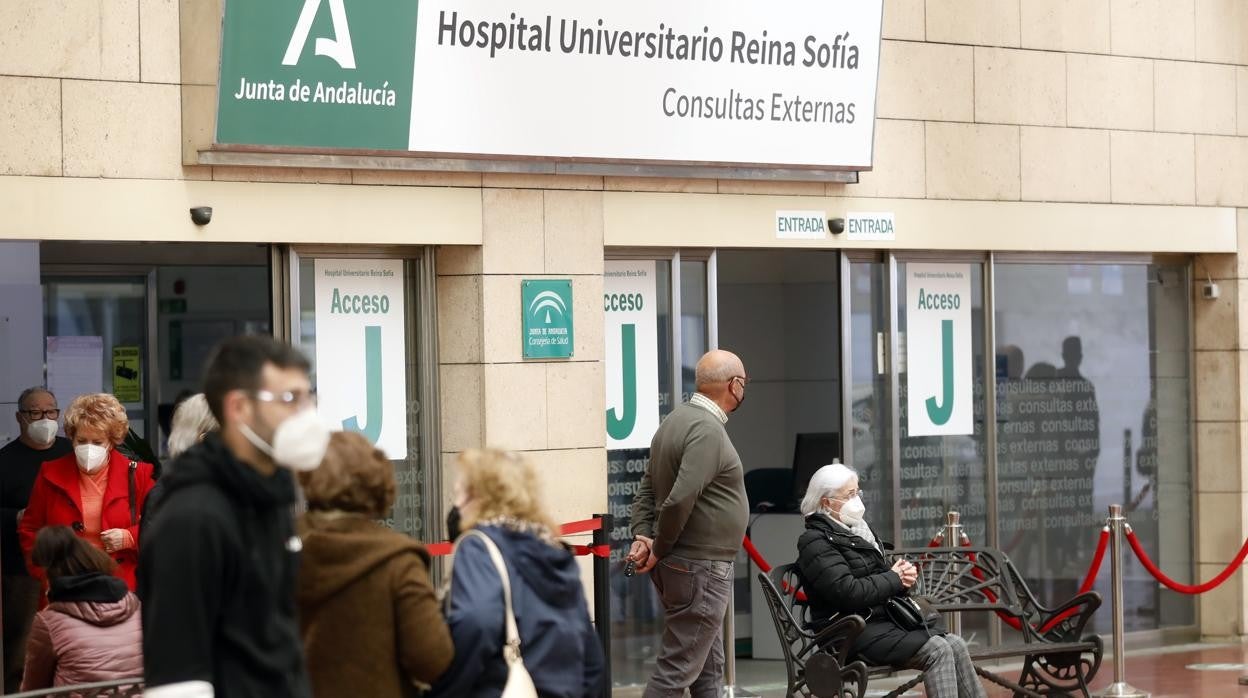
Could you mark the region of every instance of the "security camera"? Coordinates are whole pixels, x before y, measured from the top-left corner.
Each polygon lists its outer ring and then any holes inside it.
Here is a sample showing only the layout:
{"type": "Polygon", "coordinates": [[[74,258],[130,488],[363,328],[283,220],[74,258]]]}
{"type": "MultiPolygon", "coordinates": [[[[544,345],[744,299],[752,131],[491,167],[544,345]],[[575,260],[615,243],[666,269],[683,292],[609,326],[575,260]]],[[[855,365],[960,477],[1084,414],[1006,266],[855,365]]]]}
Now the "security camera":
{"type": "Polygon", "coordinates": [[[1220,290],[1219,285],[1210,281],[1203,285],[1202,292],[1202,296],[1206,299],[1211,300],[1220,298],[1220,290]]]}
{"type": "Polygon", "coordinates": [[[845,228],[845,220],[842,218],[833,218],[828,220],[828,226],[831,233],[835,235],[838,235],[844,232],[845,228]]]}
{"type": "Polygon", "coordinates": [[[190,208],[190,216],[193,223],[200,226],[206,225],[211,222],[213,210],[212,207],[205,206],[195,207],[190,208]]]}

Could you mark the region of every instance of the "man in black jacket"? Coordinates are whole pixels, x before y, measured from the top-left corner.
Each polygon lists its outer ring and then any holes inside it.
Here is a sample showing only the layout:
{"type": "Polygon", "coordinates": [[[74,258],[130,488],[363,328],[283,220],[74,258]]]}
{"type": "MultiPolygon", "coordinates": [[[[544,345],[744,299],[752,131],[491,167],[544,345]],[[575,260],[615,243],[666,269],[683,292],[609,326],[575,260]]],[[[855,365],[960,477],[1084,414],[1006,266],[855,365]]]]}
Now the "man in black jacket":
{"type": "Polygon", "coordinates": [[[228,339],[217,348],[205,375],[205,396],[222,429],[184,453],[168,480],[160,516],[143,539],[138,573],[139,593],[143,603],[144,657],[148,696],[186,695],[240,698],[283,696],[310,698],[295,609],[294,592],[300,542],[293,527],[292,508],[296,498],[293,478],[286,469],[307,469],[318,466],[328,441],[328,432],[315,414],[306,358],[292,347],[268,337],[251,336],[228,339]]]}

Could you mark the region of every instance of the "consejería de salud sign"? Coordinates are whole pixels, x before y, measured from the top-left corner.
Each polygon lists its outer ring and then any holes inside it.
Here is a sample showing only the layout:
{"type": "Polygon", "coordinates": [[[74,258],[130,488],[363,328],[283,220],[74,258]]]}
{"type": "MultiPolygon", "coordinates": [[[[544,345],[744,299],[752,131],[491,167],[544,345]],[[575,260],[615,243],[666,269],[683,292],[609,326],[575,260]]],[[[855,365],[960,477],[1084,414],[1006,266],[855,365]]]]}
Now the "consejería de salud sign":
{"type": "Polygon", "coordinates": [[[597,0],[398,0],[384,3],[361,0],[285,0],[270,2],[227,1],[225,14],[216,139],[220,144],[305,148],[315,150],[376,150],[497,157],[573,158],[606,161],[709,163],[865,169],[871,166],[882,0],[831,3],[824,0],[636,0],[626,3],[597,0]]]}

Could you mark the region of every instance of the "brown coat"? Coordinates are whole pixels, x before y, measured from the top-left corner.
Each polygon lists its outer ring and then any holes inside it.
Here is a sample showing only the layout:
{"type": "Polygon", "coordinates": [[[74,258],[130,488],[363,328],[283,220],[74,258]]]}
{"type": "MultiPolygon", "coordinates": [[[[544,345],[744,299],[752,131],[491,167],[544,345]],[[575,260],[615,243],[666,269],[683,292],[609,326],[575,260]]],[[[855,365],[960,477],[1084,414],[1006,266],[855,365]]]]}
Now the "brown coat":
{"type": "Polygon", "coordinates": [[[53,687],[142,677],[143,671],[139,601],[133,593],[127,593],[119,602],[55,601],[36,615],[28,642],[25,669],[21,690],[26,691],[53,687]]]}
{"type": "Polygon", "coordinates": [[[314,513],[300,518],[303,551],[297,590],[301,630],[314,695],[320,698],[367,696],[374,698],[404,698],[415,694],[415,684],[430,684],[451,664],[453,645],[428,575],[429,557],[423,546],[408,537],[361,518],[349,517],[333,518],[314,513]]]}

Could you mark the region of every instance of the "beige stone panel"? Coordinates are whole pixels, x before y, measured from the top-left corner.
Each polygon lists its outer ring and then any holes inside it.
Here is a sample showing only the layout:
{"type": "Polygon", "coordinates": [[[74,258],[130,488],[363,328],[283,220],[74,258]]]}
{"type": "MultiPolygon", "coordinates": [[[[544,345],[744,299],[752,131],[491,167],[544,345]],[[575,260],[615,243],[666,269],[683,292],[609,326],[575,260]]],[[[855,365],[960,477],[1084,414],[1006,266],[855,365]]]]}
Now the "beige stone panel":
{"type": "Polygon", "coordinates": [[[1090,53],[1108,53],[1110,49],[1110,0],[1021,0],[1021,47],[1047,50],[1090,53]]]}
{"type": "Polygon", "coordinates": [[[61,175],[62,166],[61,141],[61,89],[59,80],[34,78],[0,77],[0,94],[6,96],[0,102],[0,175],[23,174],[49,176],[61,175]]]}
{"type": "Polygon", "coordinates": [[[926,39],[933,42],[1016,47],[1020,45],[1020,10],[1018,2],[997,0],[926,0],[926,39]]]}
{"type": "Polygon", "coordinates": [[[160,178],[175,179],[181,177],[180,92],[179,86],[66,80],[62,83],[64,175],[83,177],[160,178]]]}
{"type": "Polygon", "coordinates": [[[182,161],[184,165],[197,165],[200,151],[211,147],[214,139],[215,127],[216,91],[214,87],[198,85],[182,85],[181,90],[182,130],[182,161]]]}
{"type": "Polygon", "coordinates": [[[925,126],[923,122],[880,119],[876,121],[874,144],[873,170],[859,173],[859,183],[854,185],[828,184],[826,193],[830,196],[843,196],[921,198],[925,196],[925,126]]]}
{"type": "Polygon", "coordinates": [[[1243,64],[1248,61],[1248,4],[1241,0],[1195,0],[1195,26],[1196,60],[1209,62],[1243,64]]]}
{"type": "MultiPolygon", "coordinates": [[[[548,419],[547,412],[546,364],[536,362],[520,364],[485,364],[484,370],[485,442],[490,446],[511,450],[541,450],[547,448],[548,419]]],[[[515,337],[518,346],[520,338],[518,331],[515,337]]]]}
{"type": "MultiPolygon", "coordinates": [[[[1240,573],[1215,589],[1196,597],[1198,605],[1200,627],[1202,639],[1226,639],[1238,642],[1244,630],[1242,619],[1244,589],[1240,573]]],[[[1201,582],[1211,579],[1223,570],[1229,560],[1220,564],[1197,564],[1196,569],[1197,581],[1201,582]]]]}
{"type": "Polygon", "coordinates": [[[590,274],[601,275],[603,271],[603,235],[602,194],[597,192],[546,191],[544,195],[544,242],[545,270],[547,274],[590,274]]]}
{"type": "Polygon", "coordinates": [[[182,83],[214,86],[218,80],[220,38],[223,13],[223,0],[180,0],[179,22],[180,26],[180,64],[182,83]]]}
{"type": "Polygon", "coordinates": [[[1238,493],[1241,487],[1240,440],[1248,424],[1233,422],[1198,422],[1196,426],[1197,462],[1196,466],[1198,489],[1201,493],[1215,492],[1230,493],[1238,493]]]}
{"type": "Polygon", "coordinates": [[[1061,53],[977,47],[975,51],[975,120],[980,122],[1061,126],[1066,124],[1066,58],[1061,53]]]}
{"type": "Polygon", "coordinates": [[[252,182],[281,182],[327,184],[351,184],[351,170],[308,168],[214,166],[214,180],[221,181],[252,182]]]}
{"type": "Polygon", "coordinates": [[[180,53],[179,0],[139,0],[141,77],[142,82],[179,83],[181,76],[180,53]]]}
{"type": "Polygon", "coordinates": [[[544,225],[543,192],[535,190],[507,189],[485,189],[482,194],[483,238],[483,271],[488,274],[513,273],[539,274],[544,268],[544,225]]]}
{"type": "Polygon", "coordinates": [[[643,191],[677,193],[716,193],[718,189],[718,181],[711,179],[693,179],[650,177],[604,177],[604,190],[609,191],[643,191]]]}
{"type": "Polygon", "coordinates": [[[1238,419],[1239,385],[1239,371],[1237,365],[1237,351],[1196,351],[1195,356],[1196,384],[1196,420],[1201,421],[1232,421],[1238,419]]]}
{"type": "Polygon", "coordinates": [[[1110,137],[1107,131],[1083,129],[1023,127],[1021,131],[1021,159],[1022,199],[1036,201],[1067,201],[1108,202],[1110,198],[1110,137]]]}
{"type": "Polygon", "coordinates": [[[1199,281],[1207,277],[1216,281],[1221,280],[1233,280],[1240,278],[1238,268],[1238,254],[1207,254],[1195,257],[1195,280],[1199,281]]]}
{"type": "Polygon", "coordinates": [[[139,79],[139,17],[137,0],[41,0],[37,2],[0,1],[0,74],[129,81],[139,79]]]}
{"type": "Polygon", "coordinates": [[[483,312],[484,361],[488,363],[519,362],[523,361],[522,330],[521,287],[522,278],[532,277],[487,275],[482,280],[483,312]]]}
{"type": "Polygon", "coordinates": [[[738,180],[718,180],[718,191],[722,194],[745,194],[791,196],[817,196],[825,193],[826,186],[825,182],[783,181],[738,180]]]}
{"type": "Polygon", "coordinates": [[[602,302],[604,290],[604,281],[602,276],[592,275],[572,276],[573,288],[574,347],[574,357],[580,361],[602,361],[605,353],[605,315],[602,302]]]}
{"type": "Polygon", "coordinates": [[[484,446],[484,433],[483,366],[479,364],[459,364],[455,365],[440,365],[439,372],[441,435],[441,448],[448,452],[458,452],[470,448],[484,446]]]}
{"type": "Polygon", "coordinates": [[[1158,60],[1155,64],[1156,130],[1192,133],[1234,135],[1236,131],[1236,69],[1232,66],[1158,60]]]}
{"type": "Polygon", "coordinates": [[[1238,492],[1201,492],[1199,497],[1197,562],[1207,564],[1228,564],[1243,543],[1244,504],[1242,495],[1238,492]]]}
{"type": "Polygon", "coordinates": [[[1240,209],[1236,212],[1237,226],[1237,277],[1243,279],[1248,278],[1248,209],[1240,209]]]}
{"type": "Polygon", "coordinates": [[[1196,169],[1197,201],[1199,205],[1234,206],[1248,206],[1248,137],[1196,136],[1196,169]]]}
{"type": "Polygon", "coordinates": [[[439,361],[444,364],[479,363],[483,361],[482,308],[482,277],[475,275],[460,276],[441,276],[437,278],[438,310],[437,316],[439,361]]]}
{"type": "Polygon", "coordinates": [[[973,51],[972,47],[908,42],[882,41],[881,62],[877,94],[877,117],[881,118],[950,121],[972,121],[974,116],[973,63],[973,51]]]}
{"type": "Polygon", "coordinates": [[[1004,200],[1017,200],[1020,196],[1020,144],[1019,127],[973,124],[928,123],[926,130],[927,194],[933,198],[1004,200]]]}
{"type": "Polygon", "coordinates": [[[1191,60],[1195,58],[1195,11],[1193,3],[1170,0],[1111,0],[1111,49],[1113,54],[1191,60]]]}
{"type": "Polygon", "coordinates": [[[557,449],[568,448],[597,448],[605,446],[605,383],[604,368],[602,362],[576,362],[547,363],[548,447],[557,449]]]}
{"type": "Polygon", "coordinates": [[[923,41],[925,37],[925,0],[884,0],[883,12],[882,37],[888,39],[923,41]]]}
{"type": "Polygon", "coordinates": [[[1071,54],[1066,56],[1067,74],[1068,126],[1133,130],[1152,130],[1154,111],[1153,61],[1143,59],[1071,54]]]}
{"type": "Polygon", "coordinates": [[[1123,132],[1111,132],[1111,190],[1113,203],[1173,204],[1193,204],[1195,197],[1194,163],[1194,136],[1178,134],[1123,132]]]}
{"type": "Polygon", "coordinates": [[[604,178],[600,176],[576,175],[552,175],[530,174],[494,173],[484,173],[482,177],[482,187],[530,189],[602,190],[604,186],[603,182],[604,178]]]}
{"type": "Polygon", "coordinates": [[[1248,136],[1248,67],[1236,67],[1237,97],[1237,134],[1243,136],[1248,136]]]}
{"type": "Polygon", "coordinates": [[[481,184],[481,173],[463,172],[426,172],[403,170],[352,170],[352,183],[358,185],[409,186],[441,186],[478,188],[481,184]]]}
{"type": "Polygon", "coordinates": [[[1219,283],[1220,294],[1218,299],[1205,299],[1201,297],[1201,290],[1207,282],[1206,276],[1198,265],[1193,282],[1194,340],[1196,349],[1205,350],[1232,350],[1240,348],[1240,338],[1237,319],[1240,308],[1236,285],[1233,280],[1219,283]]]}
{"type": "MultiPolygon", "coordinates": [[[[534,451],[523,454],[535,467],[541,484],[543,500],[549,514],[559,524],[591,518],[593,514],[607,512],[608,501],[607,452],[602,448],[534,451]]],[[[581,536],[571,541],[581,544],[588,544],[588,536],[581,536]]]]}
{"type": "Polygon", "coordinates": [[[205,181],[211,181],[213,177],[212,167],[206,166],[185,166],[181,169],[184,180],[205,181]]]}
{"type": "Polygon", "coordinates": [[[446,275],[472,275],[482,273],[482,246],[443,245],[436,249],[436,272],[439,276],[446,275]]]}

